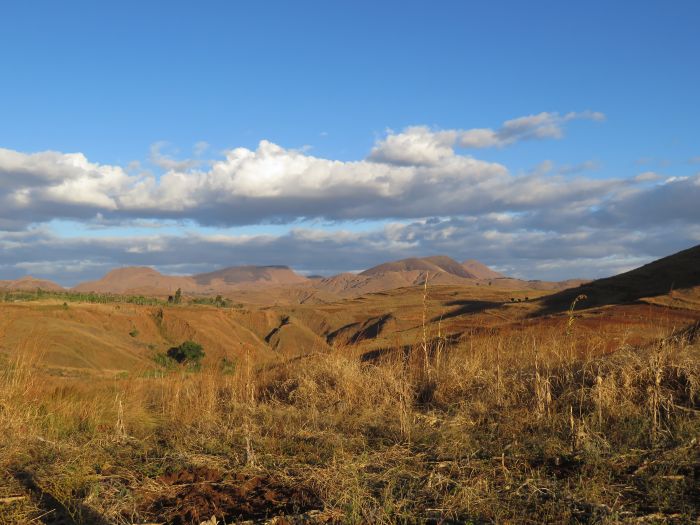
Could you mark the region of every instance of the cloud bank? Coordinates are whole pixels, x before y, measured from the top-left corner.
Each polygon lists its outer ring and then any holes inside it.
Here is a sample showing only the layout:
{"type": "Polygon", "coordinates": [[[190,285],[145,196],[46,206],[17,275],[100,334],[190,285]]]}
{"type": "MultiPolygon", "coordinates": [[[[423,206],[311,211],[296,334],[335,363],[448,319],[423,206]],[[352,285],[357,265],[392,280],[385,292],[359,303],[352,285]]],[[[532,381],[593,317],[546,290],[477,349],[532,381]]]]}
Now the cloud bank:
{"type": "MultiPolygon", "coordinates": [[[[576,113],[542,113],[509,120],[497,128],[437,130],[417,125],[379,138],[364,160],[342,161],[318,157],[262,140],[255,149],[233,148],[217,159],[177,160],[163,152],[167,144],[155,143],[149,161],[163,171],[159,175],[126,167],[94,163],[81,153],[0,151],[0,276],[33,273],[68,281],[123,264],[152,264],[175,271],[247,263],[286,263],[305,270],[329,272],[361,268],[396,257],[442,253],[465,258],[475,257],[523,276],[555,278],[604,275],[700,242],[700,174],[671,178],[647,172],[607,180],[584,175],[600,166],[594,161],[557,167],[547,160],[530,173],[513,173],[504,164],[475,158],[469,150],[506,147],[517,142],[563,138],[565,126],[576,120],[603,121],[602,113],[588,111],[576,113]],[[195,232],[157,236],[152,229],[134,227],[133,236],[62,237],[46,226],[57,219],[88,225],[103,222],[127,226],[146,221],[180,220],[214,228],[266,224],[288,224],[288,232],[276,235],[237,235],[195,232]],[[349,221],[385,221],[384,227],[361,231],[342,226],[349,221]],[[295,226],[300,221],[326,221],[329,226],[301,229],[295,226]]],[[[208,150],[203,142],[196,147],[198,157],[208,150]]]]}

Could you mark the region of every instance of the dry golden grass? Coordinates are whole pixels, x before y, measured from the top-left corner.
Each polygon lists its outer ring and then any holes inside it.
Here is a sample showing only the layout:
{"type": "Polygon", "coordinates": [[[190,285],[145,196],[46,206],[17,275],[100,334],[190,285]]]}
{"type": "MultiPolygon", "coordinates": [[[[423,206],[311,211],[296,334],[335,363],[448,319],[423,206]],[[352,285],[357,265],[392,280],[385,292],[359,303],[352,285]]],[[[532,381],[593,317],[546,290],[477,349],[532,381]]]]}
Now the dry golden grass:
{"type": "MultiPolygon", "coordinates": [[[[365,363],[341,348],[292,359],[277,365],[261,365],[246,357],[231,372],[212,365],[194,373],[186,369],[136,372],[114,379],[51,378],[37,371],[42,341],[34,340],[1,366],[0,387],[0,523],[41,523],[40,514],[64,512],[75,523],[198,523],[206,518],[182,509],[239,489],[236,481],[251,476],[274,483],[278,494],[302,490],[314,497],[297,512],[319,522],[368,523],[544,523],[632,523],[650,514],[668,522],[692,522],[697,519],[700,380],[700,349],[692,331],[667,337],[643,347],[624,347],[604,356],[597,341],[576,336],[576,324],[567,325],[475,334],[452,346],[437,333],[430,333],[413,348],[393,349],[365,363]],[[152,503],[184,492],[185,485],[167,485],[165,475],[204,467],[223,473],[224,479],[203,492],[178,500],[181,510],[152,503]]],[[[223,506],[216,517],[229,523],[248,517],[264,520],[261,514],[223,506]]]]}

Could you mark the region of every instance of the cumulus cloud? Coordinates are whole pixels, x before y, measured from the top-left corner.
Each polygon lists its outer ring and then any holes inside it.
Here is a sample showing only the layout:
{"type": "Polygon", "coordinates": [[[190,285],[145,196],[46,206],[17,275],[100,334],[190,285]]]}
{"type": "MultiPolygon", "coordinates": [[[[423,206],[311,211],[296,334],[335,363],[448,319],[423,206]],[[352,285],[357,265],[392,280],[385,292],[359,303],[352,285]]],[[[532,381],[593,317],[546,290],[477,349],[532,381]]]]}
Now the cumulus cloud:
{"type": "Polygon", "coordinates": [[[238,148],[227,151],[223,159],[213,162],[209,169],[169,169],[159,177],[149,173],[131,174],[120,167],[91,163],[83,155],[52,152],[29,154],[0,149],[0,180],[4,188],[0,219],[39,222],[57,218],[85,219],[99,215],[105,219],[161,218],[190,219],[202,224],[235,225],[269,222],[292,222],[302,218],[321,218],[330,220],[409,219],[435,215],[478,213],[548,205],[559,199],[581,202],[610,191],[620,182],[540,176],[514,176],[503,165],[456,154],[452,148],[436,146],[425,150],[411,163],[403,165],[365,160],[347,162],[320,158],[298,150],[286,149],[263,139],[256,150],[238,148]]]}
{"type": "Polygon", "coordinates": [[[44,221],[63,216],[86,218],[98,210],[109,212],[119,210],[119,196],[134,180],[119,166],[99,165],[89,162],[83,154],[77,153],[68,154],[50,151],[32,154],[27,154],[0,148],[0,221],[13,221],[19,224],[44,221]]]}
{"type": "MultiPolygon", "coordinates": [[[[87,219],[100,213],[106,219],[154,218],[187,218],[206,224],[252,224],[262,222],[291,222],[301,218],[319,217],[331,220],[393,218],[416,218],[426,216],[512,209],[524,205],[546,205],[555,193],[562,198],[576,198],[569,183],[555,177],[517,177],[510,174],[505,166],[455,152],[456,146],[475,145],[473,138],[484,130],[457,130],[435,131],[418,126],[396,133],[390,132],[375,144],[367,159],[347,162],[316,157],[304,151],[283,148],[264,139],[256,149],[237,148],[226,151],[223,159],[213,161],[203,170],[201,160],[177,160],[162,151],[168,144],[159,141],[151,146],[150,161],[165,171],[160,176],[127,168],[90,162],[82,153],[41,152],[30,154],[0,148],[0,221],[18,226],[59,218],[87,219]]],[[[575,119],[601,119],[600,113],[585,112],[568,114],[544,113],[506,121],[500,129],[488,131],[495,146],[520,140],[561,136],[563,123],[575,119]]],[[[586,198],[592,192],[606,192],[611,184],[592,181],[578,181],[575,186],[586,198]]],[[[205,152],[205,144],[199,143],[195,148],[200,153],[205,152]]]]}
{"type": "Polygon", "coordinates": [[[403,132],[397,134],[389,130],[386,137],[378,142],[373,148],[368,159],[378,162],[400,165],[435,165],[450,158],[455,155],[453,148],[457,138],[457,131],[433,131],[423,125],[406,128],[403,132]]]}

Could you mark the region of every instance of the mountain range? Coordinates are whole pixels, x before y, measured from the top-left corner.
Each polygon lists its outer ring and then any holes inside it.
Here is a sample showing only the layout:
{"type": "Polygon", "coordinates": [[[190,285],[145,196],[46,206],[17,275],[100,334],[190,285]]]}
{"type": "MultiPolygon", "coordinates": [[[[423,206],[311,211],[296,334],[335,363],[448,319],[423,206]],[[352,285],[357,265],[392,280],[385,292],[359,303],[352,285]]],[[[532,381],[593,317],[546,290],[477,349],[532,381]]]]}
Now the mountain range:
{"type": "MultiPolygon", "coordinates": [[[[583,280],[572,280],[560,282],[528,281],[507,277],[478,261],[471,259],[461,263],[447,256],[431,256],[420,258],[409,258],[380,264],[359,273],[343,273],[329,277],[314,276],[310,278],[299,274],[287,266],[235,266],[200,274],[176,276],[162,274],[151,267],[126,267],[112,270],[99,279],[80,283],[70,290],[78,292],[143,295],[170,295],[179,289],[185,294],[196,295],[222,295],[241,294],[254,301],[256,293],[264,294],[267,301],[271,295],[286,302],[297,302],[311,300],[326,302],[335,299],[423,284],[427,278],[431,285],[447,285],[492,286],[502,289],[558,290],[581,284],[583,280]]],[[[28,276],[14,281],[0,281],[0,290],[36,290],[59,291],[65,289],[53,282],[28,276]]]]}

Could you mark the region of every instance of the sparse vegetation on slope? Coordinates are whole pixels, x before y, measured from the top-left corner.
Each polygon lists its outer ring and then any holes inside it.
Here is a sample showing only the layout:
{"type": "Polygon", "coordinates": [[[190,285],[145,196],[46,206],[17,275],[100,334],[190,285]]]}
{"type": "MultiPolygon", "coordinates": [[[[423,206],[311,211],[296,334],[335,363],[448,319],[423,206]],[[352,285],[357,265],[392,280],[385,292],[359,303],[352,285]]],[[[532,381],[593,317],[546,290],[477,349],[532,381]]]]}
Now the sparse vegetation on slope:
{"type": "Polygon", "coordinates": [[[125,295],[89,292],[59,291],[44,290],[39,288],[31,291],[10,291],[0,292],[0,302],[22,302],[48,300],[52,299],[59,300],[66,302],[72,302],[98,304],[106,304],[121,303],[141,305],[154,305],[165,304],[165,301],[155,297],[149,297],[141,295],[125,295]]]}

